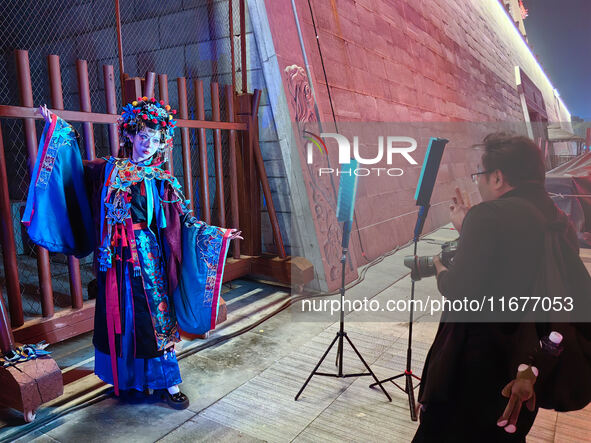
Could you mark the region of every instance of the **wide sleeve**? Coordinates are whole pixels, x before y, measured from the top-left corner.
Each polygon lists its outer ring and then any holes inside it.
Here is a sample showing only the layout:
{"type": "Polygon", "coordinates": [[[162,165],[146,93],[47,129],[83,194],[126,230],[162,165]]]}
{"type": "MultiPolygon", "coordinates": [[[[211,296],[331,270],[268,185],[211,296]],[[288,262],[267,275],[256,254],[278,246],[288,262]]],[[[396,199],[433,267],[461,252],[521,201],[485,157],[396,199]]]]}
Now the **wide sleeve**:
{"type": "Polygon", "coordinates": [[[86,191],[83,165],[74,129],[65,121],[53,114],[51,122],[46,124],[39,144],[39,148],[29,188],[26,206],[22,221],[32,241],[52,252],[57,252],[82,258],[91,253],[94,248],[94,235],[90,208],[86,191]]]}
{"type": "Polygon", "coordinates": [[[173,299],[177,319],[182,330],[195,334],[202,334],[215,328],[216,324],[224,272],[228,249],[234,230],[215,227],[200,221],[191,220],[182,223],[182,260],[178,285],[173,295],[173,299]]]}

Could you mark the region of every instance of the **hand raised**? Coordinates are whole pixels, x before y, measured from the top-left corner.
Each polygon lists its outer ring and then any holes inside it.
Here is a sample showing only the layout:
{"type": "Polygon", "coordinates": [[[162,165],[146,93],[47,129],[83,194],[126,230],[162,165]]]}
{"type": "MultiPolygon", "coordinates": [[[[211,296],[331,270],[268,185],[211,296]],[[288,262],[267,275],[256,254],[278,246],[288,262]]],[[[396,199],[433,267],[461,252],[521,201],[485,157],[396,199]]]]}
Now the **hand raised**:
{"type": "Polygon", "coordinates": [[[38,111],[47,123],[50,123],[51,121],[51,117],[53,113],[48,109],[46,104],[42,105],[38,108],[38,111]]]}
{"type": "Polygon", "coordinates": [[[457,186],[455,189],[455,196],[451,198],[453,203],[450,206],[450,218],[453,225],[456,230],[460,232],[464,218],[471,206],[468,194],[462,192],[457,186]]]}
{"type": "Polygon", "coordinates": [[[238,239],[244,240],[244,239],[241,235],[241,231],[236,229],[232,229],[232,232],[229,238],[231,239],[229,240],[238,239]]]}

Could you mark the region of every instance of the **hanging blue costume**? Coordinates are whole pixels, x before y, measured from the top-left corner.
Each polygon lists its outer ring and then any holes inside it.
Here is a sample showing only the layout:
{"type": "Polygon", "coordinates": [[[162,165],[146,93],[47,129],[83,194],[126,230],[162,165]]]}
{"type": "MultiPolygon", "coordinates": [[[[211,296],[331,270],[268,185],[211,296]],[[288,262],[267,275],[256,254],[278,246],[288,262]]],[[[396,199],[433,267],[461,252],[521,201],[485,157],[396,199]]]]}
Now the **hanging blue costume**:
{"type": "MultiPolygon", "coordinates": [[[[122,389],[163,389],[182,383],[173,344],[180,341],[179,326],[187,332],[203,333],[215,327],[226,256],[230,240],[240,234],[234,229],[225,229],[207,225],[191,216],[177,179],[161,167],[166,160],[165,150],[143,162],[135,163],[128,158],[111,158],[82,162],[74,128],[53,114],[44,129],[30,187],[23,221],[32,240],[51,251],[83,257],[94,250],[98,285],[93,342],[95,346],[95,372],[103,381],[114,385],[116,394],[122,389]]],[[[120,137],[124,140],[127,133],[133,133],[150,124],[161,130],[168,148],[172,148],[172,132],[176,124],[167,105],[143,97],[126,106],[119,121],[120,137]]]]}

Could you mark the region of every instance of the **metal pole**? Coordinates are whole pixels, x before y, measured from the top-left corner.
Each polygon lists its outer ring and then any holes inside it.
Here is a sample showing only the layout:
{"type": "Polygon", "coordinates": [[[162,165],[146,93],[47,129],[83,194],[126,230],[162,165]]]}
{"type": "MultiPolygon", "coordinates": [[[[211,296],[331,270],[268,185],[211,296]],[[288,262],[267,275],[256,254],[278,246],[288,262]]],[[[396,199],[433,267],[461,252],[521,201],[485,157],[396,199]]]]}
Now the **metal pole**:
{"type": "Polygon", "coordinates": [[[120,75],[121,91],[121,95],[122,103],[126,103],[125,90],[125,78],[123,57],[122,38],[121,25],[120,8],[120,4],[119,0],[115,0],[116,23],[116,27],[118,48],[118,54],[120,75]]]}
{"type": "Polygon", "coordinates": [[[246,93],[248,88],[247,81],[247,66],[246,43],[246,30],[245,17],[246,11],[245,4],[245,0],[240,0],[240,32],[241,54],[242,85],[242,92],[246,93]]]}
{"type": "Polygon", "coordinates": [[[232,86],[232,92],[236,91],[235,55],[234,36],[233,10],[233,0],[228,0],[229,2],[228,15],[229,13],[229,30],[230,38],[231,60],[231,64],[232,86]]]}

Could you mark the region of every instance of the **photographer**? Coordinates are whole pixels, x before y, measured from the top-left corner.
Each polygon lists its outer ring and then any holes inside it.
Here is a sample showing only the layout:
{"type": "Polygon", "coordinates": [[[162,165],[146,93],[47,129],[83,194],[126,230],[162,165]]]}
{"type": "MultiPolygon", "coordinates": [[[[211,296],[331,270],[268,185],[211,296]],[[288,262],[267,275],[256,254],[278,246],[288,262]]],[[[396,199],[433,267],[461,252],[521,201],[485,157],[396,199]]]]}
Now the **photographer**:
{"type": "MultiPolygon", "coordinates": [[[[451,221],[460,234],[459,244],[452,266],[446,268],[436,256],[433,260],[437,273],[437,285],[442,295],[450,299],[478,299],[502,296],[531,296],[544,250],[544,233],[547,222],[563,223],[565,240],[578,253],[576,234],[563,213],[557,208],[544,189],[545,171],[540,149],[529,138],[498,133],[487,136],[482,144],[483,152],[480,165],[472,178],[477,185],[483,202],[472,207],[457,188],[451,207],[451,221]]],[[[421,422],[413,442],[524,441],[534,421],[537,412],[534,389],[539,370],[521,349],[520,323],[479,323],[451,322],[448,313],[443,313],[436,336],[426,359],[419,396],[421,422]]]]}

